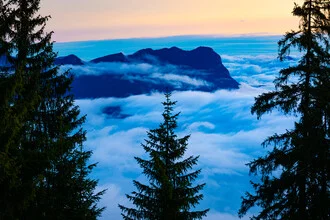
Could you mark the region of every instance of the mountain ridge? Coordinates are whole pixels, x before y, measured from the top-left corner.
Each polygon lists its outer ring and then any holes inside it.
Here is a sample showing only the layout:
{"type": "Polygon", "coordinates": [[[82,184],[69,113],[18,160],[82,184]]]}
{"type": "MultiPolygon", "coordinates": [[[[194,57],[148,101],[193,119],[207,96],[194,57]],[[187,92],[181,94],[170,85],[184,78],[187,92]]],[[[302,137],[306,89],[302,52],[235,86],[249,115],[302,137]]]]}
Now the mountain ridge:
{"type": "MultiPolygon", "coordinates": [[[[158,61],[167,63],[175,65],[185,65],[191,67],[195,69],[208,69],[213,68],[217,65],[221,65],[222,61],[220,55],[216,53],[213,49],[209,47],[201,46],[191,50],[183,50],[177,47],[173,46],[173,47],[154,50],[155,49],[149,48],[141,49],[134,53],[129,55],[125,55],[121,52],[112,54],[110,54],[87,61],[87,63],[117,62],[129,63],[136,62],[144,62],[151,63],[156,60],[150,59],[150,55],[160,59],[158,61]]],[[[70,65],[71,63],[75,63],[76,58],[81,59],[76,56],[71,54],[72,55],[58,57],[55,61],[57,63],[61,63],[61,65],[70,65]]]]}
{"type": "Polygon", "coordinates": [[[231,77],[229,72],[222,62],[221,56],[209,47],[200,46],[192,50],[183,50],[177,47],[164,48],[155,50],[150,48],[141,49],[132,54],[126,55],[121,52],[107,55],[93,59],[89,61],[84,61],[77,56],[73,54],[56,58],[54,62],[55,65],[68,65],[75,75],[71,90],[77,99],[86,98],[123,97],[127,97],[131,95],[147,94],[156,91],[160,92],[177,90],[180,91],[194,90],[211,92],[220,89],[239,89],[239,83],[231,77]],[[148,64],[147,71],[139,69],[140,64],[148,64]]]}

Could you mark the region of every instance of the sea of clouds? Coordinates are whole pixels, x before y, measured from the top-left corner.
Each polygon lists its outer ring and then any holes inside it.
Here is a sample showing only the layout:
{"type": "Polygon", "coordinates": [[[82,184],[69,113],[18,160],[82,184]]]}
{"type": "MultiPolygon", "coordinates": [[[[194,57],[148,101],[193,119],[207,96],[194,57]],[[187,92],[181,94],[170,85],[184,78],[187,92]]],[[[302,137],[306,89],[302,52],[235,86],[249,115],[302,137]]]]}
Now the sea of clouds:
{"type": "Polygon", "coordinates": [[[126,63],[110,62],[94,63],[86,62],[85,65],[66,65],[60,67],[60,72],[63,72],[68,69],[76,76],[89,75],[94,75],[98,76],[103,75],[116,75],[125,80],[137,82],[144,82],[161,85],[168,84],[178,89],[185,85],[192,89],[197,89],[201,87],[205,87],[212,86],[212,82],[209,82],[203,79],[203,76],[207,75],[207,72],[199,71],[195,70],[168,64],[166,65],[143,63],[126,63]]]}
{"type": "MultiPolygon", "coordinates": [[[[288,129],[292,128],[296,118],[290,115],[286,116],[276,110],[258,120],[255,115],[251,115],[250,110],[254,102],[254,98],[263,93],[274,89],[273,82],[280,69],[296,63],[296,56],[292,61],[278,62],[276,53],[267,53],[255,55],[240,54],[236,50],[235,54],[220,54],[224,64],[228,69],[232,77],[240,83],[240,88],[236,90],[219,90],[212,92],[189,91],[173,92],[172,100],[178,101],[174,112],[181,112],[178,121],[177,133],[179,137],[191,134],[186,156],[193,155],[200,156],[198,165],[194,169],[202,168],[202,172],[196,183],[207,183],[203,191],[204,197],[197,209],[211,208],[206,220],[238,220],[237,213],[241,202],[241,198],[247,190],[251,191],[250,180],[258,180],[257,176],[249,176],[249,170],[245,164],[268,151],[260,145],[265,138],[275,133],[281,133],[288,129]]],[[[147,130],[155,128],[162,122],[162,115],[163,108],[161,104],[164,99],[163,94],[155,92],[150,94],[143,94],[121,98],[110,97],[97,99],[80,99],[75,101],[80,107],[82,114],[87,114],[87,120],[84,127],[87,131],[87,140],[84,147],[94,152],[90,163],[98,162],[98,166],[91,175],[99,180],[98,190],[108,189],[99,204],[107,207],[103,214],[102,219],[122,219],[118,205],[132,206],[125,196],[135,190],[131,181],[136,180],[147,183],[146,179],[141,173],[141,169],[137,164],[133,157],[146,157],[141,145],[147,137],[147,130]],[[104,110],[108,108],[116,109],[116,114],[111,114],[104,110]]],[[[100,65],[87,70],[82,67],[76,67],[85,74],[94,74],[102,69],[112,68],[125,73],[125,68],[116,66],[108,66],[100,65]]],[[[143,69],[142,74],[160,74],[159,67],[149,66],[145,63],[133,68],[143,69]]],[[[258,209],[252,209],[245,219],[258,209]]]]}

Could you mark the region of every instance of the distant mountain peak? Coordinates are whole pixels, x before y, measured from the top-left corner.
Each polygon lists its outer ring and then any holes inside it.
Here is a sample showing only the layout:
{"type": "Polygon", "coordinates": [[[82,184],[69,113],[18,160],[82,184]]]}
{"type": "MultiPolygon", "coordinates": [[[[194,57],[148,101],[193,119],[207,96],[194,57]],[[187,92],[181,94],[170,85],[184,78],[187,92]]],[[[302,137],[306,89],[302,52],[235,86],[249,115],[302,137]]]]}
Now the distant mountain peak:
{"type": "MultiPolygon", "coordinates": [[[[221,57],[213,49],[209,47],[203,46],[198,47],[192,50],[184,50],[174,46],[169,48],[156,49],[148,48],[142,49],[130,55],[125,56],[122,52],[108,55],[97,58],[90,61],[91,63],[114,62],[126,63],[133,62],[159,63],[176,65],[183,66],[187,66],[196,69],[205,69],[205,70],[217,68],[222,66],[221,57]]],[[[71,54],[71,55],[56,58],[55,64],[66,65],[64,64],[79,65],[85,64],[76,56],[71,54]]]]}
{"type": "Polygon", "coordinates": [[[109,62],[126,62],[128,61],[126,56],[121,52],[120,53],[112,54],[108,55],[98,58],[91,60],[90,62],[94,63],[109,62]]]}
{"type": "MultiPolygon", "coordinates": [[[[192,50],[184,50],[174,46],[174,47],[158,49],[146,48],[127,56],[122,53],[116,53],[97,58],[85,63],[87,69],[89,64],[110,63],[114,63],[114,65],[110,65],[107,72],[107,66],[100,65],[102,72],[93,74],[81,74],[76,76],[73,85],[73,91],[77,98],[94,98],[115,96],[116,97],[125,97],[132,95],[147,93],[154,91],[164,91],[165,87],[171,90],[189,90],[212,91],[219,89],[237,89],[240,85],[230,75],[228,70],[222,63],[220,55],[215,52],[212,48],[203,46],[198,47],[192,50]],[[156,72],[137,72],[136,65],[142,63],[150,64],[151,68],[156,72]],[[121,69],[121,63],[129,64],[125,68],[121,69]],[[118,66],[118,72],[113,68],[118,66]],[[157,72],[159,70],[164,72],[157,72]]],[[[71,55],[69,56],[56,59],[62,61],[68,61],[77,60],[71,55]]],[[[94,71],[99,67],[93,67],[94,71]]]]}
{"type": "Polygon", "coordinates": [[[71,55],[56,58],[54,63],[57,65],[84,65],[84,63],[80,58],[73,54],[69,54],[71,55]]]}
{"type": "Polygon", "coordinates": [[[214,48],[204,46],[200,46],[196,48],[191,51],[203,52],[216,53],[213,49],[214,48]]]}
{"type": "Polygon", "coordinates": [[[144,62],[150,62],[157,61],[161,63],[165,63],[182,66],[187,66],[196,69],[202,69],[206,70],[211,69],[222,67],[221,57],[210,47],[202,46],[189,51],[183,50],[177,47],[166,48],[155,50],[149,48],[140,50],[131,55],[127,56],[130,60],[144,62]],[[154,56],[154,59],[149,58],[154,56]]]}

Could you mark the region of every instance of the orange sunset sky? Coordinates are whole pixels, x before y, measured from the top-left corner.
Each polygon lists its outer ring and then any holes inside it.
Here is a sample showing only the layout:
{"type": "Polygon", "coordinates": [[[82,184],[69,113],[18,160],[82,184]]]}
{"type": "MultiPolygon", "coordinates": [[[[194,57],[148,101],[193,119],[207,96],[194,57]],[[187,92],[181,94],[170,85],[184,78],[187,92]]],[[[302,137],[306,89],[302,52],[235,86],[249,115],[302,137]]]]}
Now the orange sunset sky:
{"type": "Polygon", "coordinates": [[[266,35],[283,34],[288,31],[297,27],[298,21],[291,13],[295,2],[301,4],[303,0],[194,0],[41,0],[41,13],[44,15],[51,15],[52,19],[48,22],[47,29],[55,32],[53,39],[58,42],[71,41],[128,38],[143,37],[153,37],[183,35],[239,35],[243,34],[260,35],[266,35]]]}

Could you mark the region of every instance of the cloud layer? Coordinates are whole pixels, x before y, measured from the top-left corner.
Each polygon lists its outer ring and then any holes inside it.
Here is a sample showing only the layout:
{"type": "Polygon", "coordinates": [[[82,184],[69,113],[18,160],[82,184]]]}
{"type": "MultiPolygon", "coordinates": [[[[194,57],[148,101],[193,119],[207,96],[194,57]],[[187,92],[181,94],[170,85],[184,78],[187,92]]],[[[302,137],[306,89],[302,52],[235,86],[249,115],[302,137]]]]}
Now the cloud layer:
{"type": "MultiPolygon", "coordinates": [[[[173,93],[173,99],[178,101],[175,112],[182,112],[179,118],[179,127],[177,131],[180,137],[191,133],[187,155],[200,155],[198,168],[202,168],[202,173],[198,182],[207,182],[204,192],[204,199],[198,208],[211,208],[213,212],[220,212],[215,214],[211,214],[207,219],[226,218],[234,219],[240,204],[240,198],[246,190],[250,188],[249,183],[248,170],[245,164],[266,151],[259,146],[266,137],[276,132],[282,132],[293,125],[294,117],[284,116],[277,112],[266,116],[261,121],[257,121],[254,116],[250,116],[250,107],[255,96],[266,90],[259,88],[255,88],[243,83],[238,91],[219,90],[213,93],[188,91],[184,92],[177,92],[173,93]]],[[[121,219],[117,203],[129,204],[124,195],[133,191],[132,180],[136,179],[146,181],[141,174],[141,170],[134,159],[135,156],[144,157],[144,152],[140,145],[146,137],[147,130],[158,126],[161,121],[163,94],[156,93],[149,95],[141,95],[120,99],[110,98],[90,100],[76,100],[83,113],[88,115],[85,127],[88,133],[86,147],[94,151],[92,162],[99,162],[98,166],[93,175],[100,180],[100,187],[109,188],[109,190],[101,202],[108,207],[104,214],[103,219],[121,219]],[[120,106],[122,113],[129,116],[123,119],[113,118],[101,112],[107,106],[120,106]]]]}
{"type": "MultiPolygon", "coordinates": [[[[239,90],[219,90],[212,92],[184,91],[173,93],[172,99],[178,101],[175,112],[181,112],[178,122],[179,127],[177,131],[178,136],[191,135],[186,156],[193,155],[201,155],[197,168],[202,168],[202,173],[196,183],[208,183],[203,191],[204,199],[198,207],[199,209],[210,208],[210,212],[206,220],[238,220],[237,214],[241,201],[240,197],[248,190],[252,190],[248,180],[257,178],[248,176],[248,169],[245,164],[257,156],[264,154],[268,150],[261,147],[262,140],[275,133],[281,133],[293,126],[295,120],[295,116],[284,116],[281,112],[275,111],[259,120],[249,112],[255,97],[262,93],[273,89],[273,81],[279,70],[295,63],[296,59],[281,63],[277,60],[275,55],[260,55],[255,56],[245,55],[222,55],[222,60],[234,79],[241,83],[239,90]]],[[[163,94],[153,93],[120,98],[84,99],[76,100],[83,114],[87,114],[87,121],[84,127],[87,131],[87,141],[84,145],[94,152],[90,162],[98,162],[98,166],[92,176],[100,180],[99,189],[109,188],[101,201],[101,205],[108,206],[101,219],[121,219],[118,203],[128,206],[132,205],[124,196],[135,190],[132,183],[133,179],[146,183],[146,179],[141,173],[141,169],[137,164],[133,157],[146,157],[140,144],[147,138],[146,131],[157,127],[161,121],[163,94]]],[[[136,72],[135,77],[141,80],[156,78],[181,86],[180,83],[187,83],[195,87],[204,86],[206,82],[193,78],[194,73],[178,74],[179,70],[172,66],[160,67],[147,64],[95,64],[85,67],[72,67],[75,74],[125,74],[129,72],[136,72]]],[[[258,210],[254,208],[246,218],[258,210]]]]}

